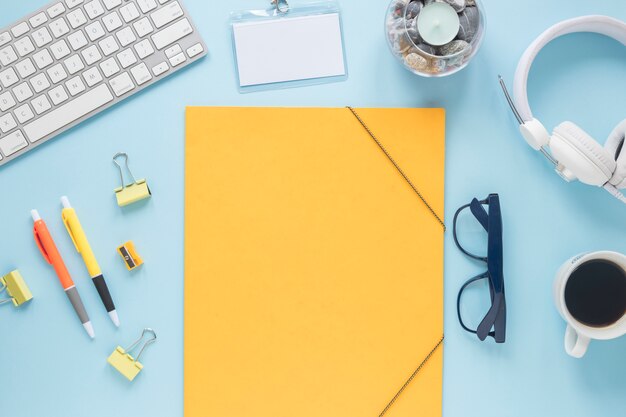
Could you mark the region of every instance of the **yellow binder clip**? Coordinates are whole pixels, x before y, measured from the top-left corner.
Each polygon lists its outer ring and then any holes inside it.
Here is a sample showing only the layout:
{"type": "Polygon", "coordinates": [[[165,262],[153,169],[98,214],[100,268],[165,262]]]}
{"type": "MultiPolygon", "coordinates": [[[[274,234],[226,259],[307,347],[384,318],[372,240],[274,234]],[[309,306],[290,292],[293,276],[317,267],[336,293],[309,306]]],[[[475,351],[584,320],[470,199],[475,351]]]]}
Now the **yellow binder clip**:
{"type": "Polygon", "coordinates": [[[119,168],[121,181],[121,187],[119,187],[114,190],[116,195],[118,205],[122,207],[150,197],[151,196],[151,192],[145,179],[136,180],[129,167],[128,160],[128,154],[120,152],[113,157],[114,164],[119,168]],[[124,176],[124,169],[118,161],[119,157],[125,159],[124,165],[126,170],[130,176],[132,182],[128,184],[125,183],[124,176]]]}
{"type": "Polygon", "coordinates": [[[156,334],[151,328],[145,328],[142,333],[139,339],[134,342],[128,348],[124,349],[119,345],[108,358],[107,362],[130,381],[133,381],[134,379],[143,368],[143,366],[138,360],[147,346],[155,342],[157,338],[156,334]],[[147,339],[136,358],[133,358],[130,353],[141,341],[147,333],[151,333],[153,337],[149,339],[147,339]]]}
{"type": "Polygon", "coordinates": [[[18,270],[15,270],[0,278],[0,293],[6,290],[9,298],[0,300],[0,305],[9,302],[13,302],[14,306],[17,307],[29,301],[33,298],[32,293],[18,270]]]}

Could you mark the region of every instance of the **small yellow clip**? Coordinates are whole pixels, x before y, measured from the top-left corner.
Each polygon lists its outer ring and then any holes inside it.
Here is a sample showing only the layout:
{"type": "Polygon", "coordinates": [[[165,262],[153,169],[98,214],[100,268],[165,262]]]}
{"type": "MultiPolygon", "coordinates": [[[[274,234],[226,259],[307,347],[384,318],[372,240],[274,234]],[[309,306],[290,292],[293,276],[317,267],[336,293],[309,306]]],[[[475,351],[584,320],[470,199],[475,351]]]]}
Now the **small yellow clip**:
{"type": "Polygon", "coordinates": [[[15,270],[0,278],[0,292],[6,290],[10,298],[6,299],[0,300],[0,304],[3,304],[12,301],[15,307],[17,307],[29,301],[33,298],[32,293],[18,270],[15,270]]]}
{"type": "Polygon", "coordinates": [[[142,259],[136,251],[133,241],[128,241],[121,246],[117,248],[118,252],[122,257],[128,270],[130,271],[142,265],[143,261],[142,259]]]}
{"type": "Polygon", "coordinates": [[[128,154],[120,152],[113,157],[113,161],[120,171],[121,187],[116,188],[114,191],[116,195],[118,205],[121,207],[128,205],[150,197],[151,196],[151,192],[145,179],[136,180],[129,168],[128,161],[128,154]],[[122,157],[125,158],[125,167],[132,181],[129,185],[125,183],[123,170],[122,166],[118,163],[117,159],[122,157]]]}
{"type": "Polygon", "coordinates": [[[133,381],[138,374],[143,369],[143,365],[138,360],[147,346],[155,342],[157,338],[156,334],[151,328],[145,328],[142,333],[139,339],[132,343],[128,348],[124,349],[120,346],[117,346],[116,348],[108,358],[107,362],[130,381],[133,381]],[[135,360],[130,354],[130,353],[141,341],[144,337],[146,333],[150,333],[154,336],[145,342],[135,360]]]}

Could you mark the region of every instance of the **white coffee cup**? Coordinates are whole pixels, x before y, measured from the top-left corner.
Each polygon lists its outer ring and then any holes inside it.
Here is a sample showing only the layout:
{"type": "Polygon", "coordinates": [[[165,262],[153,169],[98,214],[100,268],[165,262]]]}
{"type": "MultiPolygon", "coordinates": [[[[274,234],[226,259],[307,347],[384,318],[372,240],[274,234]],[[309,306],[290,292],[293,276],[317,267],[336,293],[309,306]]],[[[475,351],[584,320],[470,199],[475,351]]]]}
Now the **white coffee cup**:
{"type": "Polygon", "coordinates": [[[597,252],[587,253],[575,256],[563,264],[558,271],[554,282],[553,291],[555,304],[559,313],[567,323],[564,343],[566,352],[573,357],[580,358],[585,355],[589,344],[592,339],[601,340],[613,339],[626,334],[626,314],[620,319],[612,324],[605,327],[592,327],[584,324],[574,318],[568,310],[565,300],[565,291],[566,285],[573,272],[584,263],[592,260],[599,259],[611,262],[622,267],[626,272],[626,256],[617,252],[605,251],[599,251],[597,252]]]}

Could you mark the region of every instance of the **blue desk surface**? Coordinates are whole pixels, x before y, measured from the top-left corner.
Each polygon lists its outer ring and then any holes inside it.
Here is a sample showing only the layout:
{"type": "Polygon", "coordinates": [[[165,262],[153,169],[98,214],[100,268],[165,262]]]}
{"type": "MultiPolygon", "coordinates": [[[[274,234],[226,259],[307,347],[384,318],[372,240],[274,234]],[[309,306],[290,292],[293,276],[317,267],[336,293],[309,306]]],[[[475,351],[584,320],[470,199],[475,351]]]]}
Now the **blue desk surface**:
{"type": "MultiPolygon", "coordinates": [[[[481,268],[458,253],[449,231],[446,241],[445,274],[445,315],[444,416],[623,416],[626,404],[626,339],[593,343],[583,361],[566,357],[562,347],[564,324],[552,305],[551,288],[554,272],[566,258],[583,251],[609,249],[626,252],[626,208],[601,190],[577,184],[567,185],[522,141],[496,81],[500,72],[510,83],[520,54],[539,33],[559,20],[585,14],[607,14],[626,20],[626,9],[620,1],[561,0],[557,1],[484,1],[488,18],[486,39],[474,62],[459,74],[443,79],[422,79],[404,70],[388,52],[382,29],[388,0],[341,0],[350,78],[343,83],[241,95],[236,88],[227,19],[231,9],[266,7],[266,0],[207,1],[184,0],[211,50],[203,61],[71,131],[0,170],[0,273],[19,267],[36,298],[21,310],[5,305],[0,310],[0,415],[10,417],[183,416],[183,284],[184,106],[189,105],[277,106],[445,107],[447,111],[446,218],[450,223],[456,207],[494,191],[501,194],[505,232],[505,267],[508,302],[508,336],[506,344],[482,343],[459,329],[454,299],[462,282],[481,268]],[[110,323],[60,220],[60,195],[68,195],[76,207],[104,269],[123,323],[117,331],[110,323]],[[32,239],[29,209],[38,208],[55,237],[92,317],[98,338],[91,342],[81,328],[51,269],[43,261],[32,239]],[[106,358],[116,346],[130,344],[146,325],[158,331],[159,341],[144,353],[144,372],[131,385],[106,364],[106,358]],[[113,191],[120,179],[110,157],[119,150],[128,151],[135,176],[147,178],[154,194],[150,202],[122,210],[115,205],[113,191]],[[114,248],[131,238],[147,262],[141,271],[127,272],[114,248]]],[[[530,93],[533,109],[549,128],[569,118],[601,141],[625,115],[626,60],[622,45],[597,35],[574,35],[555,41],[539,57],[531,75],[530,93]]],[[[44,4],[43,0],[25,0],[4,3],[0,26],[6,25],[44,4]]],[[[419,127],[406,120],[407,134],[419,127]]]]}

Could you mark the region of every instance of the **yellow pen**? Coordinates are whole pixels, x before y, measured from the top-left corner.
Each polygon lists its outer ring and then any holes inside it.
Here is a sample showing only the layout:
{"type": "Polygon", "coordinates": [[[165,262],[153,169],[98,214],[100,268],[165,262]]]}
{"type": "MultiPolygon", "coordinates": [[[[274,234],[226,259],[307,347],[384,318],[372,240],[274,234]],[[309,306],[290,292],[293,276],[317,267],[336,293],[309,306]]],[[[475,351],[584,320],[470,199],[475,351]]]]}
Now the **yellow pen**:
{"type": "Polygon", "coordinates": [[[111,319],[116,326],[119,326],[120,322],[112,299],[100,267],[90,246],[86,236],[75,211],[71,206],[67,197],[63,196],[61,200],[63,206],[62,217],[65,226],[77,250],[81,255],[94,284],[107,311],[111,319]]]}

